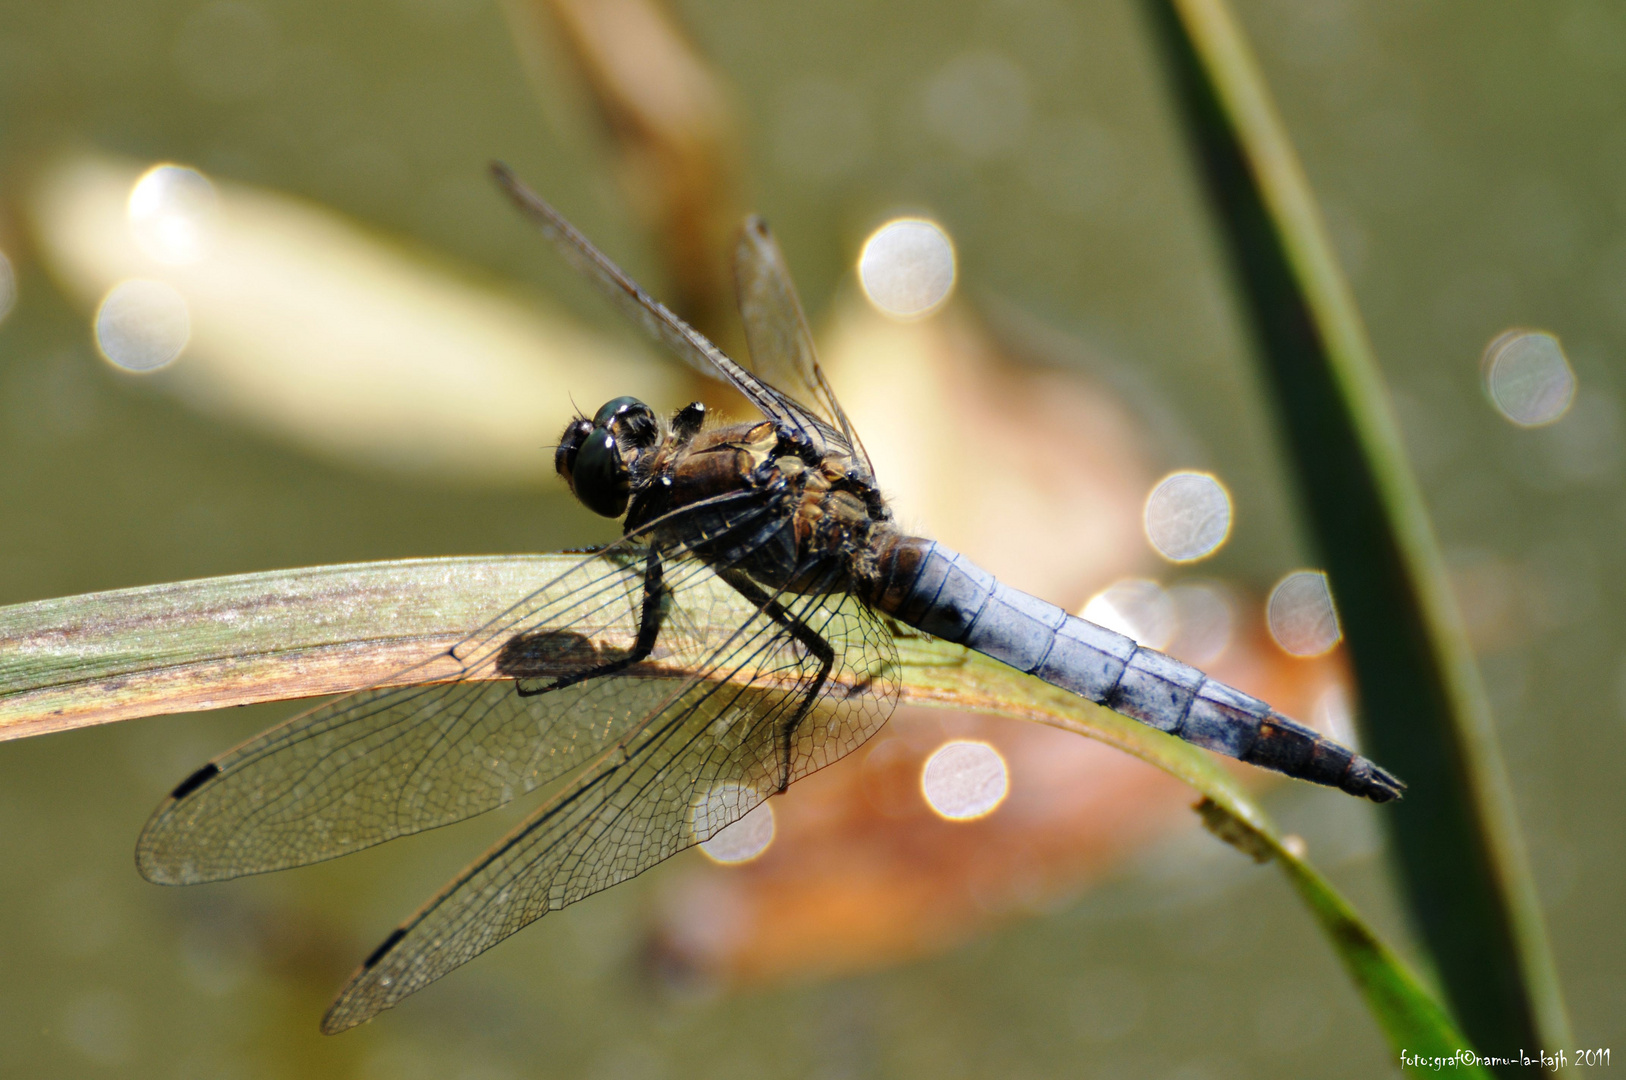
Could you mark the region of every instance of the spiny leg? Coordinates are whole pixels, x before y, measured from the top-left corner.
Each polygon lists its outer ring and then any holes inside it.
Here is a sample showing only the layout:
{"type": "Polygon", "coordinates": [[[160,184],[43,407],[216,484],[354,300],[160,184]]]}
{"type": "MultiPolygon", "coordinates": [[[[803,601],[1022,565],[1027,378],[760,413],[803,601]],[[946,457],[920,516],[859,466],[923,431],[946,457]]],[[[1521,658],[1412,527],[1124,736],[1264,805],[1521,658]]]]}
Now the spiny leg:
{"type": "Polygon", "coordinates": [[[820,661],[820,669],[816,678],[803,697],[794,714],[784,726],[778,740],[781,773],[778,791],[782,792],[788,788],[791,772],[791,748],[796,731],[823,689],[834,666],[835,654],[833,647],[819,634],[741,572],[728,569],[718,569],[721,578],[765,614],[788,629],[793,637],[820,661]]]}
{"type": "Polygon", "coordinates": [[[560,676],[548,685],[528,690],[520,679],[515,680],[516,693],[523,698],[561,689],[580,682],[617,673],[642,661],[651,654],[663,624],[666,610],[662,561],[658,549],[652,545],[646,563],[639,628],[633,647],[625,656],[576,673],[560,676]]]}

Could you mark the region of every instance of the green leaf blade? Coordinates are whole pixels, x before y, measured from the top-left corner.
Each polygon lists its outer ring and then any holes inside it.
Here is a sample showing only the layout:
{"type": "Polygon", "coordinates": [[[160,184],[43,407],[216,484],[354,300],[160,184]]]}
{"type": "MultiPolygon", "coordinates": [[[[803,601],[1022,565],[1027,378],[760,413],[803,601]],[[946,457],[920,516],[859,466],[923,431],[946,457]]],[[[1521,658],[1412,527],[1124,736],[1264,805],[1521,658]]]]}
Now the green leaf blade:
{"type": "Polygon", "coordinates": [[[1409,467],[1388,397],[1350,291],[1333,257],[1313,196],[1244,39],[1222,0],[1149,0],[1189,138],[1271,381],[1311,522],[1337,595],[1359,687],[1368,752],[1411,785],[1389,819],[1413,914],[1459,1017],[1478,1046],[1568,1045],[1568,1023],[1482,684],[1457,613],[1420,490],[1409,467]]]}
{"type": "Polygon", "coordinates": [[[142,716],[337,693],[376,684],[442,649],[574,564],[580,556],[544,555],[411,560],[333,566],[197,580],[0,607],[0,741],[142,716]]]}

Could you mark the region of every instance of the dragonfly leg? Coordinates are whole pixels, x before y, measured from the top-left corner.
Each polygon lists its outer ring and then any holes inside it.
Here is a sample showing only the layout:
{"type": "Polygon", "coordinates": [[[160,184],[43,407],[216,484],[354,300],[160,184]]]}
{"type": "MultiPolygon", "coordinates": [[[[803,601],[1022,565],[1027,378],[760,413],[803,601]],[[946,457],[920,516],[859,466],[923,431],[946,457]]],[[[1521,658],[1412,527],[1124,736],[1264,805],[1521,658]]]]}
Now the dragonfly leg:
{"type": "Polygon", "coordinates": [[[580,682],[617,673],[646,659],[653,649],[663,624],[665,609],[665,592],[662,563],[658,550],[652,545],[646,564],[639,628],[632,650],[617,659],[558,677],[544,687],[528,688],[520,677],[515,680],[516,693],[522,697],[529,697],[561,689],[580,682]]]}
{"type": "Polygon", "coordinates": [[[822,691],[834,667],[835,653],[830,643],[739,570],[718,569],[721,578],[764,613],[787,629],[792,636],[820,661],[819,671],[811,686],[805,692],[793,715],[784,724],[776,739],[780,768],[778,791],[783,792],[788,786],[791,778],[793,741],[801,723],[822,691]]]}

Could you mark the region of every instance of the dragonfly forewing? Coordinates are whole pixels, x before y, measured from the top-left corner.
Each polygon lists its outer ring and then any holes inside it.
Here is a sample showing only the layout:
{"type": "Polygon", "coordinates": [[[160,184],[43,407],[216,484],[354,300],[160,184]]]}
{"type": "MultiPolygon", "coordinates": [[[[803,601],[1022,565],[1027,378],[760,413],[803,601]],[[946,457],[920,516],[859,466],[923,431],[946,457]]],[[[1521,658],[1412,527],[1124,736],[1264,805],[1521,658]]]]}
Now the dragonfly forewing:
{"type": "Polygon", "coordinates": [[[421,672],[428,685],[394,685],[353,693],[300,715],[221,756],[182,784],[156,811],[137,844],[137,865],[148,879],[172,885],[217,880],[313,863],[488,811],[577,769],[658,708],[678,681],[689,677],[754,610],[697,558],[682,554],[664,559],[665,623],[650,654],[625,678],[587,680],[549,692],[519,694],[594,668],[631,651],[643,614],[644,551],[619,547],[584,560],[443,655],[390,680],[398,684],[421,672]]]}
{"type": "Polygon", "coordinates": [[[704,666],[704,677],[675,687],[664,704],[612,746],[565,789],[461,875],[385,942],[345,988],[323,1021],[330,1033],[361,1023],[551,911],[635,876],[677,852],[710,837],[790,782],[852,751],[878,730],[892,710],[898,690],[891,634],[869,608],[846,594],[784,599],[781,618],[758,610],[704,666]],[[797,636],[807,630],[830,647],[823,657],[797,636]]]}
{"type": "Polygon", "coordinates": [[[873,472],[849,421],[829,385],[817,361],[813,339],[782,252],[764,222],[753,216],[745,222],[736,244],[734,269],[738,304],[747,339],[751,370],[772,388],[789,397],[810,413],[803,425],[808,434],[827,443],[832,435],[840,437],[834,447],[861,459],[866,477],[873,472]]]}
{"type": "Polygon", "coordinates": [[[572,267],[594,284],[629,320],[700,373],[729,381],[767,417],[797,426],[802,420],[795,410],[786,409],[783,396],[737,364],[710,341],[650,295],[580,233],[542,197],[523,184],[505,164],[492,163],[491,174],[518,208],[535,224],[572,267]]]}

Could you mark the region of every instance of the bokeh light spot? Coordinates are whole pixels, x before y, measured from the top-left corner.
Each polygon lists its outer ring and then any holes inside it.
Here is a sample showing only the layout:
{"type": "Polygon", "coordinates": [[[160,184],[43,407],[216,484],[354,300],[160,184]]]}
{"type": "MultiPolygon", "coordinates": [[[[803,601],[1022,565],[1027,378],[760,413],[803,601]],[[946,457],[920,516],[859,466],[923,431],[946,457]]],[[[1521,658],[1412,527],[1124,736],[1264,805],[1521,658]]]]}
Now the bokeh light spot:
{"type": "Polygon", "coordinates": [[[956,262],[953,244],[942,228],[932,221],[919,218],[899,218],[888,222],[876,230],[863,245],[858,266],[860,282],[866,296],[881,313],[896,319],[916,319],[928,315],[942,305],[952,291],[956,273],[956,262]]]}
{"type": "Polygon", "coordinates": [[[1543,426],[1559,419],[1568,411],[1576,393],[1576,377],[1556,336],[1540,331],[1510,330],[1495,338],[1486,348],[1481,364],[1485,390],[1494,407],[1506,418],[1519,426],[1530,427],[1543,426]]]}
{"type": "Polygon", "coordinates": [[[739,864],[757,858],[768,848],[775,836],[776,826],[774,812],[770,803],[764,802],[751,810],[741,819],[727,826],[700,846],[703,853],[715,862],[727,865],[739,864]]]}
{"type": "Polygon", "coordinates": [[[178,357],[190,338],[190,316],[185,299],[171,286],[164,282],[146,279],[130,279],[120,283],[108,292],[98,308],[94,322],[95,339],[102,355],[116,366],[129,371],[148,372],[162,367],[178,357]]]}
{"type": "Polygon", "coordinates": [[[1160,554],[1173,562],[1191,562],[1205,558],[1219,549],[1229,536],[1232,518],[1231,501],[1225,488],[1211,474],[1199,472],[1176,472],[1159,481],[1148,497],[1144,513],[1144,527],[1149,541],[1160,554]]]}
{"type": "Polygon", "coordinates": [[[970,159],[988,159],[1006,155],[1022,146],[1032,111],[1032,90],[1027,76],[1019,66],[1001,53],[978,52],[962,55],[948,62],[925,88],[925,116],[929,129],[970,159]]]}
{"type": "Polygon", "coordinates": [[[1267,620],[1271,635],[1283,650],[1294,656],[1311,657],[1326,653],[1338,644],[1342,636],[1327,578],[1323,571],[1303,570],[1288,574],[1273,588],[1267,603],[1267,620]]]}
{"type": "Polygon", "coordinates": [[[693,835],[700,840],[700,850],[714,862],[730,865],[747,862],[761,855],[774,839],[776,828],[773,808],[750,787],[734,783],[724,783],[709,789],[696,798],[691,807],[690,822],[693,835]],[[738,816],[741,807],[752,806],[743,816],[738,816]]]}
{"type": "Polygon", "coordinates": [[[989,744],[967,740],[957,740],[946,743],[930,756],[922,771],[921,790],[930,808],[944,818],[957,821],[975,820],[991,813],[1004,801],[1009,789],[1009,776],[1004,757],[989,744]]]}
{"type": "Polygon", "coordinates": [[[136,1039],[139,1028],[128,998],[116,989],[100,988],[87,991],[70,1001],[61,1018],[59,1031],[67,1043],[91,1061],[101,1066],[112,1067],[128,1064],[135,1055],[136,1039]]]}
{"type": "Polygon", "coordinates": [[[160,164],[147,170],[132,187],[127,206],[127,214],[133,236],[138,246],[153,259],[168,265],[184,265],[202,261],[212,245],[215,222],[218,214],[218,197],[212,181],[194,169],[172,164],[160,164]]]}
{"type": "Polygon", "coordinates": [[[1177,616],[1174,604],[1167,592],[1154,581],[1138,578],[1122,579],[1091,598],[1082,611],[1082,617],[1099,625],[1126,635],[1141,645],[1155,649],[1166,648],[1177,630],[1177,616]]]}
{"type": "Polygon", "coordinates": [[[1341,684],[1334,684],[1322,692],[1317,698],[1311,710],[1310,721],[1312,727],[1344,746],[1356,751],[1360,749],[1354,723],[1353,706],[1348,692],[1341,684]]]}
{"type": "Polygon", "coordinates": [[[1170,654],[1188,663],[1202,667],[1217,661],[1226,653],[1234,637],[1236,617],[1230,590],[1216,582],[1197,581],[1178,584],[1167,590],[1175,612],[1176,630],[1167,647],[1170,654]]]}

